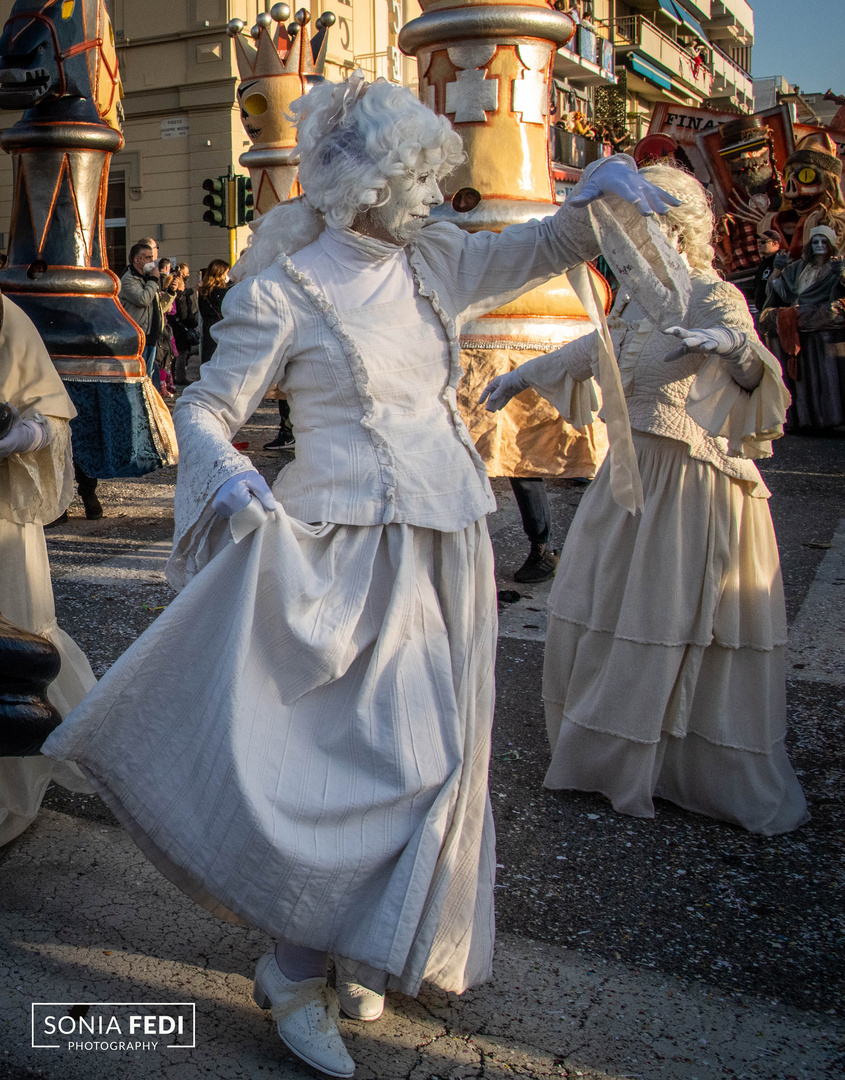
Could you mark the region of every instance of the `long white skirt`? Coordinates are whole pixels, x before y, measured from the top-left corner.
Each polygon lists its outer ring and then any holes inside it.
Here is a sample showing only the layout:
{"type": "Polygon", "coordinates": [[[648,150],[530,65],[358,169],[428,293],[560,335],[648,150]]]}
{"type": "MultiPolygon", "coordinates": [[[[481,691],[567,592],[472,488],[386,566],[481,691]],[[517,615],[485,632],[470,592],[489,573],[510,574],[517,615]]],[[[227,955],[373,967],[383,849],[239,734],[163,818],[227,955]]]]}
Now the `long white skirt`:
{"type": "Polygon", "coordinates": [[[151,860],[184,891],[222,917],[237,917],[286,940],[336,953],[391,974],[391,986],[415,994],[424,978],[458,993],[490,977],[493,941],[494,832],[486,786],[494,695],[496,607],[491,545],[484,520],[458,533],[445,533],[399,524],[383,526],[306,525],[279,513],[238,544],[228,543],[131,647],[47,743],[48,754],[75,759],[151,860]]]}
{"type": "MultiPolygon", "coordinates": [[[[15,625],[47,637],[59,650],[61,661],[59,674],[48,689],[47,696],[63,717],[84,698],[96,681],[87,659],[77,645],[56,623],[48,556],[42,527],[34,524],[19,524],[0,518],[0,612],[15,625]]],[[[42,756],[23,758],[0,758],[0,845],[7,843],[21,833],[35,818],[48,784],[53,780],[72,790],[90,793],[91,788],[77,768],[68,762],[58,763],[42,756]]]]}
{"type": "Polygon", "coordinates": [[[635,517],[618,507],[610,494],[608,466],[603,467],[584,498],[569,533],[551,595],[543,690],[552,757],[545,786],[602,792],[618,811],[653,818],[655,794],[696,812],[738,824],[751,831],[771,835],[795,829],[808,819],[804,797],[785,750],[786,713],[784,653],[787,632],[779,558],[767,500],[749,495],[747,485],[690,456],[684,443],[634,431],[634,439],[644,491],[645,511],[635,517]]]}

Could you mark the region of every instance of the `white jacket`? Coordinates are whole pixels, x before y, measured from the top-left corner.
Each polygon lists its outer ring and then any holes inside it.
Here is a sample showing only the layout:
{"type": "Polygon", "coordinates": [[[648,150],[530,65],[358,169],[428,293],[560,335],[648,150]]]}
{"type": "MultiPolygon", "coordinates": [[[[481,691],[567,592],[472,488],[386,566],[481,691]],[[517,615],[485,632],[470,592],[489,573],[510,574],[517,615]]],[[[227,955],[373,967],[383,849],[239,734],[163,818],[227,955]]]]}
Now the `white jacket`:
{"type": "MultiPolygon", "coordinates": [[[[287,393],[297,437],[296,461],[283,470],[273,489],[286,512],[302,521],[366,525],[400,522],[447,531],[458,531],[496,507],[485,469],[457,409],[455,391],[461,375],[459,337],[461,323],[489,311],[599,252],[584,212],[564,207],[549,220],[508,227],[501,233],[468,233],[448,223],[430,224],[406,250],[420,293],[412,313],[401,305],[379,305],[350,314],[359,329],[351,333],[325,295],[282,254],[265,270],[231,288],[223,304],[224,320],[215,327],[218,349],[199,380],[184,393],[174,412],[181,453],[176,503],[176,562],[189,557],[188,576],[201,566],[211,496],[228,477],[253,467],[229,442],[275,381],[287,393]],[[423,384],[417,382],[421,359],[427,358],[423,384]],[[390,378],[385,377],[385,351],[390,352],[390,378]],[[407,393],[402,388],[402,365],[406,368],[407,393]]],[[[171,562],[171,580],[178,584],[183,572],[171,562]]]]}

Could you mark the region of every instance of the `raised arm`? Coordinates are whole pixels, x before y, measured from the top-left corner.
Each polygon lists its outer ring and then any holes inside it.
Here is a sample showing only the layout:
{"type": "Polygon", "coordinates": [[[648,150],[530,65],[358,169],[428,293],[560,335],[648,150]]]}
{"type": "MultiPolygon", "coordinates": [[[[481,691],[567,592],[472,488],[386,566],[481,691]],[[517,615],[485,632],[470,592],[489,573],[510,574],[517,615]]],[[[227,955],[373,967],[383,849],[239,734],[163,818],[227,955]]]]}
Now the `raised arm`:
{"type": "Polygon", "coordinates": [[[550,218],[507,227],[499,233],[483,230],[473,234],[446,224],[435,224],[424,229],[417,243],[420,251],[441,282],[444,290],[463,318],[473,318],[512,300],[526,291],[600,253],[599,239],[588,208],[596,200],[609,198],[631,206],[633,212],[648,216],[664,212],[678,201],[640,176],[633,160],[624,154],[589,165],[572,196],[550,218]]]}

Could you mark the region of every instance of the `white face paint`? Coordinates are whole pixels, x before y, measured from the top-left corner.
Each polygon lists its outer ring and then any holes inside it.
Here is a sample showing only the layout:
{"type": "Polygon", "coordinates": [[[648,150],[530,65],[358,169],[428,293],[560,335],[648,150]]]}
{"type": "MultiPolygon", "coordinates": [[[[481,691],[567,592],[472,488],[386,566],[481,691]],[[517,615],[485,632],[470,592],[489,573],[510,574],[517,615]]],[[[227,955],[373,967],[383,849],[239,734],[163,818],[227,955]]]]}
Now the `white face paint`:
{"type": "Polygon", "coordinates": [[[811,238],[811,250],[814,255],[826,255],[828,252],[828,240],[823,236],[815,236],[811,238]]]}
{"type": "Polygon", "coordinates": [[[388,181],[389,199],[384,205],[373,209],[365,216],[367,222],[356,222],[356,227],[371,236],[403,245],[414,239],[425,224],[432,208],[444,202],[435,171],[424,157],[417,166],[388,181]]]}

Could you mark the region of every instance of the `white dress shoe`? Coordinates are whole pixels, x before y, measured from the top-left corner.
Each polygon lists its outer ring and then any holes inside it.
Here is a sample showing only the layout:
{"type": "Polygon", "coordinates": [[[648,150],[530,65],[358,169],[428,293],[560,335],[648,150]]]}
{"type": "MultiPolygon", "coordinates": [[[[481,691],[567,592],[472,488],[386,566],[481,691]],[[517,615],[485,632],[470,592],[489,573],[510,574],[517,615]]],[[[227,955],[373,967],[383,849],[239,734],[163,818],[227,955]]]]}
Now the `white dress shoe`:
{"type": "Polygon", "coordinates": [[[347,1078],[354,1076],[355,1064],[347,1052],[337,1028],[338,1007],[336,995],[328,986],[325,978],[320,977],[294,982],[286,978],[279,968],[272,951],[261,957],[257,965],[254,988],[254,1000],[260,1008],[269,1009],[277,1023],[279,1037],[291,1051],[306,1063],[330,1076],[347,1078]]]}
{"type": "Polygon", "coordinates": [[[352,1019],[362,1021],[374,1021],[380,1018],[383,1012],[385,1003],[385,995],[376,992],[352,980],[351,970],[346,967],[343,958],[335,956],[334,960],[336,975],[336,990],[341,1009],[346,1016],[352,1019]]]}

